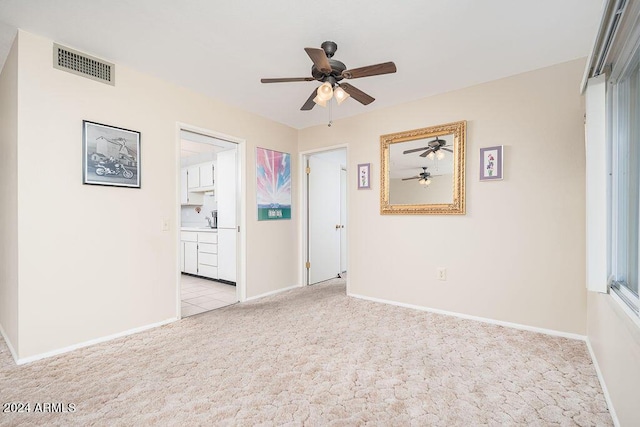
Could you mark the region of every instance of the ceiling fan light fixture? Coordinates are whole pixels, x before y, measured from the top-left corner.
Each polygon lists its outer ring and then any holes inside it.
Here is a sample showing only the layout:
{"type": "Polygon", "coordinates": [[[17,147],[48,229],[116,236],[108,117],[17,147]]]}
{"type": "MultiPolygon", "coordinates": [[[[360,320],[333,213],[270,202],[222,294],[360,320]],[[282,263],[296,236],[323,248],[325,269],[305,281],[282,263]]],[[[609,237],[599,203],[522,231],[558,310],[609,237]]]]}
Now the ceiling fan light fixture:
{"type": "Polygon", "coordinates": [[[326,108],[327,100],[320,99],[319,96],[316,96],[313,100],[316,104],[321,106],[326,108]]]}
{"type": "Polygon", "coordinates": [[[446,154],[442,151],[438,150],[436,154],[436,159],[440,160],[444,159],[445,155],[446,154]]]}
{"type": "Polygon", "coordinates": [[[351,96],[345,91],[345,90],[340,87],[338,87],[333,91],[335,97],[338,104],[339,105],[345,100],[351,96]]]}
{"type": "Polygon", "coordinates": [[[333,89],[330,83],[326,82],[317,88],[317,98],[323,101],[327,101],[331,99],[333,95],[333,89]]]}
{"type": "Polygon", "coordinates": [[[435,157],[435,155],[433,151],[431,152],[427,155],[427,157],[428,159],[433,160],[435,157]]]}
{"type": "Polygon", "coordinates": [[[431,180],[428,178],[424,180],[424,185],[427,186],[431,184],[431,180]]]}

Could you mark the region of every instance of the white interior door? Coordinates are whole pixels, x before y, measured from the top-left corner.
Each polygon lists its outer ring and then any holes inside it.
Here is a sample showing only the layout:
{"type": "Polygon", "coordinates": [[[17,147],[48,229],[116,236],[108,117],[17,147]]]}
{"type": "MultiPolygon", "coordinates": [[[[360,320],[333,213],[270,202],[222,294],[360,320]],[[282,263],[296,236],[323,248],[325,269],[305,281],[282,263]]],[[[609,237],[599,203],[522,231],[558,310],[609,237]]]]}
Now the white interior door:
{"type": "Polygon", "coordinates": [[[337,277],[340,272],[340,227],[341,223],[340,212],[340,165],[312,156],[308,158],[310,170],[308,177],[308,226],[309,230],[308,247],[308,259],[310,263],[308,284],[312,284],[337,277]]]}

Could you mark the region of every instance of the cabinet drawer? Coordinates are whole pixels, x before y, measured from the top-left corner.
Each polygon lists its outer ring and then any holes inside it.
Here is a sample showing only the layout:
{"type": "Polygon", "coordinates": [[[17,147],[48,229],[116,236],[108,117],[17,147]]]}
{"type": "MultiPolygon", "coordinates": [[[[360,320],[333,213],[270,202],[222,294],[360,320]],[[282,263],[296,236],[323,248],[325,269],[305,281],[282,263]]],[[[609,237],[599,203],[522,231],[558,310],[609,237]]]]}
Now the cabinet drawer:
{"type": "Polygon", "coordinates": [[[198,257],[198,262],[200,266],[204,265],[213,266],[217,266],[217,254],[205,253],[199,252],[198,257]]]}
{"type": "Polygon", "coordinates": [[[199,243],[199,253],[217,254],[217,244],[207,243],[199,243]]]}
{"type": "Polygon", "coordinates": [[[196,232],[192,232],[185,231],[181,232],[181,241],[196,242],[198,241],[198,233],[196,232]]]}
{"type": "Polygon", "coordinates": [[[198,268],[198,274],[202,276],[211,278],[216,279],[218,278],[218,271],[217,267],[213,266],[204,265],[200,264],[198,268]]]}
{"type": "Polygon", "coordinates": [[[217,233],[207,232],[201,232],[199,233],[198,234],[198,241],[202,243],[217,243],[217,233]]]}

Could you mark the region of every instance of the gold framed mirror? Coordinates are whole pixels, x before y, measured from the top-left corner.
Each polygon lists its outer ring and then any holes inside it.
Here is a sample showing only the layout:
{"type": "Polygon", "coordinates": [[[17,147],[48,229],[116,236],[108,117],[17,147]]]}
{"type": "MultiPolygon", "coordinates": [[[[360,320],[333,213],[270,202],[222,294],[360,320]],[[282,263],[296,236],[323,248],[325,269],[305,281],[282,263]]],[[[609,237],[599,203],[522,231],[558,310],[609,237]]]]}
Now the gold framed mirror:
{"type": "Polygon", "coordinates": [[[381,185],[380,189],[381,214],[436,214],[440,215],[465,214],[465,160],[466,120],[440,125],[380,136],[381,148],[381,185]]]}

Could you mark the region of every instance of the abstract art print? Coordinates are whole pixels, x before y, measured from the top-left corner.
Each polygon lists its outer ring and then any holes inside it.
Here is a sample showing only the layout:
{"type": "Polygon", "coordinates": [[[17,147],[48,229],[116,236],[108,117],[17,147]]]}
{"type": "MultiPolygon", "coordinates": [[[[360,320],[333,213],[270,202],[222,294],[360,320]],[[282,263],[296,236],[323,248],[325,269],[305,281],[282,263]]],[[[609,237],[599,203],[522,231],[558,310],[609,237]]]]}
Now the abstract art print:
{"type": "Polygon", "coordinates": [[[491,180],[499,180],[503,179],[503,146],[496,146],[492,147],[480,148],[480,181],[491,180]]]}
{"type": "Polygon", "coordinates": [[[291,219],[291,155],[289,154],[262,148],[256,148],[256,158],[258,221],[270,220],[291,219]]]}

